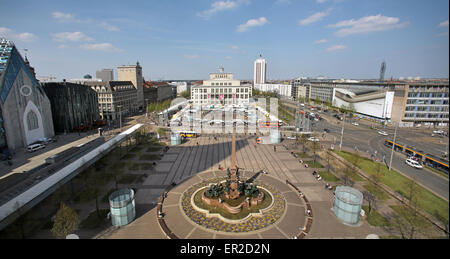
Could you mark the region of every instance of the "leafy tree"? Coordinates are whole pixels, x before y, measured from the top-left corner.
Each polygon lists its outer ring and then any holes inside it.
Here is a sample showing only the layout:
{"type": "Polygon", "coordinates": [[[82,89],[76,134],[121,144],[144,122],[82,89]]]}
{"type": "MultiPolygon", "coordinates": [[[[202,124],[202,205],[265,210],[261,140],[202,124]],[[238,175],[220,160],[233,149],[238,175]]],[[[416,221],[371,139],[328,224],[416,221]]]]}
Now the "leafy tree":
{"type": "Polygon", "coordinates": [[[190,93],[191,95],[190,91],[183,91],[185,92],[181,92],[180,95],[182,97],[188,99],[190,98],[190,93]]]}
{"type": "Polygon", "coordinates": [[[60,203],[60,208],[57,213],[56,216],[53,227],[51,231],[55,237],[61,239],[72,233],[77,230],[78,230],[79,222],[78,216],[76,212],[72,209],[64,204],[65,203],[60,203]]]}

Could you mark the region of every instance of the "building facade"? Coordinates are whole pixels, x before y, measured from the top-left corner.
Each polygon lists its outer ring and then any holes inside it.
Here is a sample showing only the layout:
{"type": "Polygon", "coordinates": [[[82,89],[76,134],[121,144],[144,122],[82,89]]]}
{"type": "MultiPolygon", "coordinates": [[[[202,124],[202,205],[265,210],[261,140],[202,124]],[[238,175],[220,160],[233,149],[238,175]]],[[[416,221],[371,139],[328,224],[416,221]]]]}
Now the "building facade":
{"type": "Polygon", "coordinates": [[[126,66],[120,66],[117,68],[118,74],[118,81],[131,81],[134,86],[137,90],[137,104],[139,109],[142,109],[144,106],[144,89],[143,83],[142,68],[139,63],[137,61],[136,65],[126,66]]]}
{"type": "MultiPolygon", "coordinates": [[[[384,97],[377,98],[379,103],[382,100],[386,101],[385,106],[392,102],[391,113],[383,116],[374,116],[372,117],[397,123],[405,127],[409,127],[421,125],[428,126],[447,126],[449,121],[449,84],[448,79],[443,81],[426,80],[418,81],[399,81],[375,82],[370,81],[352,82],[340,82],[332,81],[310,82],[310,99],[316,99],[329,102],[334,106],[339,107],[338,101],[336,98],[340,93],[336,93],[336,89],[349,91],[361,96],[365,92],[373,97],[384,91],[384,97]]],[[[367,109],[372,106],[369,105],[362,108],[367,109]]],[[[380,114],[381,110],[373,114],[380,114]]],[[[360,114],[366,114],[364,111],[360,114]]]]}
{"type": "Polygon", "coordinates": [[[272,92],[285,97],[292,97],[292,85],[288,84],[254,84],[254,89],[257,90],[264,92],[272,92]]]}
{"type": "Polygon", "coordinates": [[[267,64],[266,60],[262,58],[262,55],[260,55],[258,59],[254,62],[254,79],[253,84],[265,84],[266,82],[266,74],[267,64]]]}
{"type": "Polygon", "coordinates": [[[97,79],[101,79],[103,81],[114,81],[114,70],[112,69],[103,69],[99,71],[96,71],[96,77],[97,79]]]}
{"type": "Polygon", "coordinates": [[[249,103],[251,98],[252,90],[252,86],[249,84],[245,85],[241,85],[240,80],[235,80],[232,73],[224,73],[222,68],[219,73],[210,73],[210,79],[203,81],[203,84],[193,85],[191,87],[191,99],[194,105],[228,104],[238,104],[249,103]]]}
{"type": "Polygon", "coordinates": [[[156,82],[144,81],[144,99],[146,103],[147,104],[157,102],[161,102],[174,97],[173,94],[172,86],[165,82],[156,82]]]}
{"type": "Polygon", "coordinates": [[[85,84],[97,92],[98,98],[98,102],[99,112],[101,119],[109,121],[116,121],[120,119],[120,114],[122,117],[135,114],[138,110],[137,99],[137,91],[132,82],[130,81],[110,81],[108,82],[86,82],[85,84]]]}
{"type": "Polygon", "coordinates": [[[0,37],[0,151],[6,149],[13,151],[38,141],[43,138],[49,138],[54,136],[54,132],[51,107],[50,101],[45,92],[36,79],[34,73],[26,63],[13,43],[0,37]]]}
{"type": "Polygon", "coordinates": [[[99,107],[97,93],[96,91],[84,85],[65,82],[51,82],[41,84],[51,103],[53,120],[55,132],[70,132],[79,129],[89,128],[91,126],[100,118],[99,111],[99,107]]]}

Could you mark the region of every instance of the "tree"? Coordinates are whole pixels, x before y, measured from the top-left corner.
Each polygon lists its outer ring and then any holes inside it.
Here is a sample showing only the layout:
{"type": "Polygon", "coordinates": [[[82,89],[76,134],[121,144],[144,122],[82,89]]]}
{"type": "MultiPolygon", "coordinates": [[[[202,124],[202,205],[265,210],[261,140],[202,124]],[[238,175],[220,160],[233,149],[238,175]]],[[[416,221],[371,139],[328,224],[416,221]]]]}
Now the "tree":
{"type": "MultiPolygon", "coordinates": [[[[319,149],[320,148],[320,144],[316,141],[312,141],[310,145],[313,151],[313,159],[315,165],[316,162],[316,153],[319,149]]],[[[313,137],[316,138],[316,136],[313,137]]]]}
{"type": "Polygon", "coordinates": [[[187,99],[190,98],[190,93],[191,95],[190,91],[185,91],[183,92],[182,93],[181,91],[180,96],[187,99]]]}
{"type": "Polygon", "coordinates": [[[302,134],[300,138],[298,140],[301,145],[302,145],[303,149],[303,154],[307,153],[306,152],[306,147],[307,141],[308,143],[307,136],[304,134],[302,134]]]}
{"type": "Polygon", "coordinates": [[[354,183],[353,179],[352,181],[351,178],[346,174],[341,178],[343,185],[351,187],[353,187],[354,183]]]}
{"type": "Polygon", "coordinates": [[[325,157],[327,164],[327,171],[330,172],[331,166],[331,161],[332,163],[334,159],[330,151],[327,150],[325,153],[325,157]]]}
{"type": "Polygon", "coordinates": [[[60,208],[57,213],[55,219],[53,226],[51,230],[51,231],[56,238],[63,239],[63,238],[77,230],[78,230],[79,222],[78,216],[76,212],[72,209],[64,204],[65,203],[60,203],[60,208]]]}
{"type": "Polygon", "coordinates": [[[391,228],[399,233],[403,239],[412,239],[416,238],[418,234],[421,234],[427,236],[429,235],[429,224],[425,224],[425,219],[421,216],[419,212],[420,208],[419,205],[421,201],[420,199],[422,196],[421,191],[417,183],[415,177],[407,182],[406,186],[407,192],[405,195],[408,200],[407,205],[409,206],[402,206],[401,215],[394,214],[390,214],[391,222],[391,228]]]}
{"type": "Polygon", "coordinates": [[[382,170],[381,170],[383,165],[380,163],[376,163],[375,173],[374,174],[370,176],[371,180],[376,184],[378,184],[381,180],[383,176],[382,170]]]}
{"type": "Polygon", "coordinates": [[[365,191],[361,194],[363,194],[363,198],[368,202],[369,208],[368,214],[370,214],[371,210],[372,210],[372,206],[375,207],[376,207],[376,198],[373,194],[368,191],[365,191]]]}

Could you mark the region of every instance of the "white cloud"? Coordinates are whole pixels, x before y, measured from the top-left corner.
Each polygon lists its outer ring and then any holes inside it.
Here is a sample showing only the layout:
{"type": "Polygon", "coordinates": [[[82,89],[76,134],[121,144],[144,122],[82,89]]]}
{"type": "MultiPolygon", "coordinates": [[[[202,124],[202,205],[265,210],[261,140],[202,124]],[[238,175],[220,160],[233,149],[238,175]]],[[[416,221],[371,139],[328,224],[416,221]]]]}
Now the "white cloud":
{"type": "Polygon", "coordinates": [[[225,59],[230,60],[233,58],[230,56],[226,56],[225,59]]]}
{"type": "Polygon", "coordinates": [[[102,22],[98,25],[108,30],[109,31],[119,31],[121,30],[117,27],[106,22],[102,22]]]}
{"type": "Polygon", "coordinates": [[[200,56],[193,54],[195,55],[187,55],[187,54],[183,56],[187,59],[196,59],[200,56]]]}
{"type": "Polygon", "coordinates": [[[339,37],[343,37],[348,35],[381,31],[385,31],[393,29],[401,28],[407,25],[407,23],[399,23],[400,19],[396,17],[387,17],[380,14],[374,16],[369,16],[363,17],[357,20],[352,19],[350,20],[345,20],[332,25],[328,25],[328,27],[333,28],[342,28],[334,34],[339,37]]]}
{"type": "Polygon", "coordinates": [[[219,12],[234,9],[243,4],[249,4],[251,0],[238,0],[234,1],[229,0],[225,1],[218,1],[214,2],[211,4],[211,8],[202,12],[197,14],[197,15],[206,19],[208,19],[215,14],[219,12]]]}
{"type": "Polygon", "coordinates": [[[313,42],[316,44],[320,44],[325,43],[328,41],[325,39],[320,39],[322,40],[317,40],[313,42]]]}
{"type": "Polygon", "coordinates": [[[347,46],[343,45],[334,45],[326,49],[329,52],[337,51],[338,50],[342,50],[347,48],[347,46]]]}
{"type": "Polygon", "coordinates": [[[92,22],[92,19],[86,19],[80,20],[82,19],[76,19],[75,15],[74,14],[59,12],[60,11],[56,11],[52,13],[52,17],[58,21],[61,22],[69,22],[84,23],[88,23],[92,22]]]}
{"type": "Polygon", "coordinates": [[[230,47],[234,50],[238,50],[240,48],[238,46],[234,45],[230,47]]]}
{"type": "Polygon", "coordinates": [[[58,20],[62,20],[60,21],[66,20],[70,20],[74,19],[75,16],[73,14],[58,12],[60,11],[56,11],[52,13],[52,17],[58,20]]]}
{"type": "Polygon", "coordinates": [[[52,34],[53,38],[54,41],[61,42],[65,42],[70,41],[74,42],[85,41],[90,41],[94,40],[90,37],[89,37],[82,32],[60,32],[62,33],[58,33],[52,34]]]}
{"type": "Polygon", "coordinates": [[[444,36],[448,36],[449,34],[449,32],[448,31],[441,33],[437,34],[437,36],[441,37],[444,36]]]}
{"type": "Polygon", "coordinates": [[[17,33],[12,30],[8,28],[2,27],[0,27],[0,36],[11,40],[14,40],[26,42],[31,42],[37,40],[38,38],[37,36],[29,32],[17,33]]]}
{"type": "Polygon", "coordinates": [[[440,23],[439,26],[440,27],[449,27],[449,20],[447,20],[445,21],[440,23]]]}
{"type": "Polygon", "coordinates": [[[333,8],[330,8],[325,11],[321,12],[318,12],[304,19],[299,21],[299,24],[303,26],[308,25],[312,23],[317,22],[321,20],[325,17],[328,16],[332,9],[333,8]]]}
{"type": "Polygon", "coordinates": [[[268,22],[266,18],[265,17],[261,17],[258,19],[251,19],[249,20],[244,24],[239,25],[237,31],[240,32],[244,32],[248,30],[249,28],[257,26],[262,26],[268,22]]]}
{"type": "Polygon", "coordinates": [[[62,44],[58,46],[58,48],[63,49],[65,49],[69,47],[68,45],[62,44]]]}
{"type": "Polygon", "coordinates": [[[111,52],[120,52],[124,50],[115,47],[111,44],[109,43],[98,43],[96,44],[84,44],[80,46],[82,48],[88,50],[100,51],[111,52]]]}

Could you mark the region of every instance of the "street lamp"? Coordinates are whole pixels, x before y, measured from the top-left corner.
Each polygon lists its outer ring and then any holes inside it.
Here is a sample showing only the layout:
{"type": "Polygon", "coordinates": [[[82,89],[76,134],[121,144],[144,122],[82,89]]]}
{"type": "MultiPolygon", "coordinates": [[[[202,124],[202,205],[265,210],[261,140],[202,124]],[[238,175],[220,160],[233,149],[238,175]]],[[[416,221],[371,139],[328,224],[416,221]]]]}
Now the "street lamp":
{"type": "Polygon", "coordinates": [[[340,142],[339,149],[341,152],[342,144],[344,130],[345,118],[346,117],[344,112],[344,117],[343,115],[344,119],[342,125],[341,137],[340,142]]]}
{"type": "Polygon", "coordinates": [[[396,139],[396,135],[397,131],[398,123],[396,125],[394,136],[392,148],[391,153],[391,157],[389,167],[389,172],[391,169],[393,156],[395,144],[396,139]]]}

